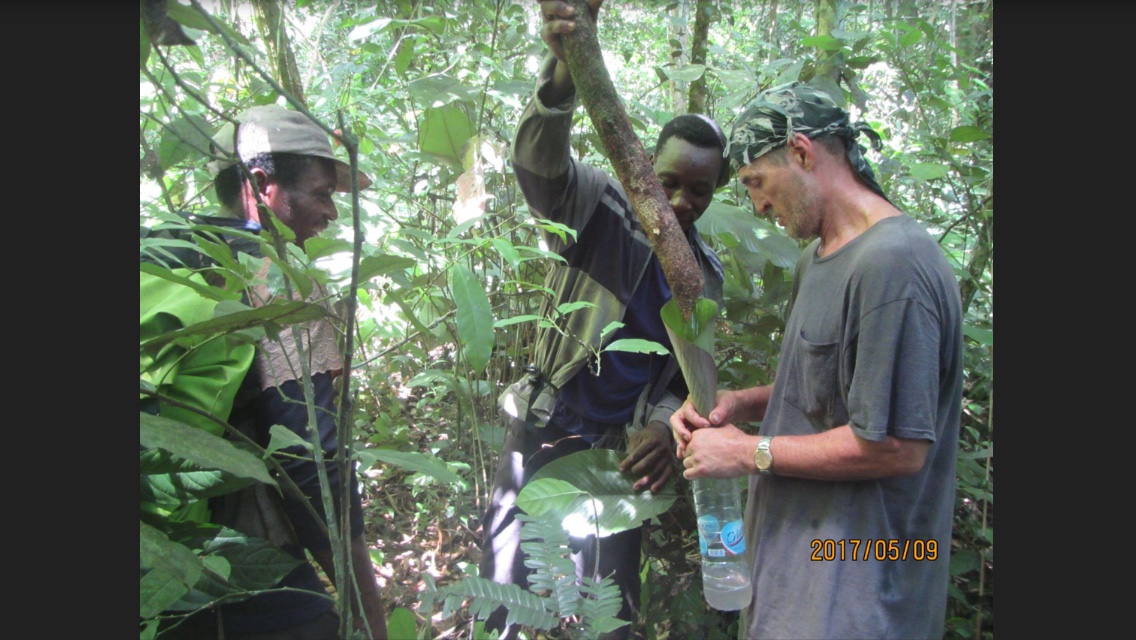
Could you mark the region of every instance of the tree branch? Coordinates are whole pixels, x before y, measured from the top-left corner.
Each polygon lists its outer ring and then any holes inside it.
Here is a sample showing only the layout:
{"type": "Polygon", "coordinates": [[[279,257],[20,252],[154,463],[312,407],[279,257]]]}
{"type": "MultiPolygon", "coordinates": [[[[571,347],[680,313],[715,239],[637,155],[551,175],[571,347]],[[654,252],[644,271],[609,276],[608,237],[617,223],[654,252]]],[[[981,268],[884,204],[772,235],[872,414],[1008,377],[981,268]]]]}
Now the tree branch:
{"type": "Polygon", "coordinates": [[[599,135],[619,180],[624,187],[639,220],[652,244],[676,303],[685,318],[689,318],[703,287],[703,278],[692,251],[638,138],[635,134],[604,64],[595,26],[586,0],[571,0],[577,15],[575,32],[561,36],[569,69],[577,91],[599,135]]]}

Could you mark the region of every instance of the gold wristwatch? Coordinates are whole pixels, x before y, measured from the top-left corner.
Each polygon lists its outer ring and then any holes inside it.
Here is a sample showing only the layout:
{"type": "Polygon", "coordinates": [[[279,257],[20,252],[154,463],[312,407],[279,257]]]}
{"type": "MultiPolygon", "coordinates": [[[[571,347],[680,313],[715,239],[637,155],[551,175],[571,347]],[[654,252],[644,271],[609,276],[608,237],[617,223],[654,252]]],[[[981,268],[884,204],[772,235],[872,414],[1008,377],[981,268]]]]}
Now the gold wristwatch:
{"type": "Polygon", "coordinates": [[[773,466],[773,458],[770,450],[771,436],[762,436],[755,451],[753,459],[755,466],[760,474],[765,475],[771,475],[773,466]]]}

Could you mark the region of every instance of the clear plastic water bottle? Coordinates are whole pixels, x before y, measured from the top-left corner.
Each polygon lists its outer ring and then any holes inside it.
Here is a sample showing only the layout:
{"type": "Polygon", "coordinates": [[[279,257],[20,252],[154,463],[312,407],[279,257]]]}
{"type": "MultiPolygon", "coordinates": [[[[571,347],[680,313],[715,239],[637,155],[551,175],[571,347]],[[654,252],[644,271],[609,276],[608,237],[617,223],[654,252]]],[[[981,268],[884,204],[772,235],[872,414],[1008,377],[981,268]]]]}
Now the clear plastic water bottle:
{"type": "Polygon", "coordinates": [[[692,481],[702,561],[703,587],[705,600],[713,608],[724,611],[739,610],[749,605],[752,598],[752,589],[749,566],[745,559],[745,537],[740,492],[737,479],[698,478],[692,481]]]}

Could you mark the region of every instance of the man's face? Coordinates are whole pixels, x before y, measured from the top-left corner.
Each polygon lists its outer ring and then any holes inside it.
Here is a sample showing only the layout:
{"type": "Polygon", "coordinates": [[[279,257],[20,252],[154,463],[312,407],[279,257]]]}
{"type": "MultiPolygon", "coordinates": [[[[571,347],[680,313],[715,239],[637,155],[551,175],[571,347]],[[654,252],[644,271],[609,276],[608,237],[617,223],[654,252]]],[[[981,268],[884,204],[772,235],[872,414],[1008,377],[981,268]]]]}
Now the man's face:
{"type": "Polygon", "coordinates": [[[293,186],[283,187],[277,182],[265,201],[279,220],[294,232],[297,244],[303,247],[306,240],[319,234],[333,221],[338,218],[338,212],[332,197],[335,192],[337,180],[335,168],[329,160],[310,164],[293,186]]]}
{"type": "Polygon", "coordinates": [[[671,136],[654,158],[654,169],[684,233],[703,214],[712,200],[723,159],[718,149],[698,147],[676,136],[671,136]]]}
{"type": "Polygon", "coordinates": [[[790,158],[785,157],[785,150],[781,149],[765,155],[738,170],[738,178],[747,189],[755,207],[760,215],[778,224],[793,238],[806,239],[820,235],[822,214],[818,192],[803,169],[790,158]],[[781,154],[777,158],[772,154],[781,154]]]}

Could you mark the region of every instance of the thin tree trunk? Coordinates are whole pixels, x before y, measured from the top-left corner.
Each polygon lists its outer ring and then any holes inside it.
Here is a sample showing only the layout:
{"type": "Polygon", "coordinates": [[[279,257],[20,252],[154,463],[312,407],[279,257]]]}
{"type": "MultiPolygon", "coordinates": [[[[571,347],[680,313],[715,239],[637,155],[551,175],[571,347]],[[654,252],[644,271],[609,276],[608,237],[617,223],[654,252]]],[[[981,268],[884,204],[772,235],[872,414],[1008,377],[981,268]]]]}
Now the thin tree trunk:
{"type": "MultiPolygon", "coordinates": [[[[673,5],[673,19],[669,21],[668,30],[669,39],[678,43],[678,47],[671,51],[670,63],[676,67],[681,67],[686,63],[685,56],[686,47],[689,39],[687,29],[689,10],[689,0],[682,0],[673,5]]],[[[687,81],[671,79],[669,83],[670,93],[670,106],[676,117],[683,114],[686,103],[686,95],[687,81]]]]}
{"type": "MultiPolygon", "coordinates": [[[[840,11],[838,7],[839,0],[817,0],[817,36],[831,36],[832,30],[840,28],[840,11]]],[[[829,79],[834,83],[839,84],[839,53],[818,48],[817,55],[816,77],[829,79]]]]}
{"type": "Polygon", "coordinates": [[[777,37],[777,0],[771,0],[768,12],[768,18],[769,30],[768,41],[772,43],[774,52],[779,52],[780,49],[777,37]]]}
{"type": "Polygon", "coordinates": [[[960,283],[960,290],[964,313],[968,310],[980,287],[981,280],[984,274],[990,267],[993,256],[992,221],[991,217],[993,208],[993,180],[989,187],[991,195],[981,204],[982,210],[973,215],[978,221],[976,243],[966,268],[969,277],[960,283]]]}
{"type": "Polygon", "coordinates": [[[599,135],[619,180],[625,188],[637,216],[653,246],[675,300],[684,317],[689,319],[703,286],[703,278],[690,247],[638,138],[634,133],[605,66],[596,31],[586,0],[571,0],[577,15],[577,29],[562,38],[569,69],[581,100],[599,135]]]}
{"type": "MultiPolygon", "coordinates": [[[[712,0],[697,0],[695,8],[695,22],[691,40],[691,63],[705,65],[707,57],[707,44],[709,27],[714,7],[712,0]]],[[[687,113],[700,114],[705,114],[707,110],[706,100],[707,96],[706,75],[704,74],[691,83],[689,90],[687,113]]]]}
{"type": "Polygon", "coordinates": [[[282,9],[276,0],[254,0],[255,18],[263,40],[268,48],[274,74],[283,88],[294,98],[302,104],[307,105],[301,78],[285,25],[282,9]]]}

